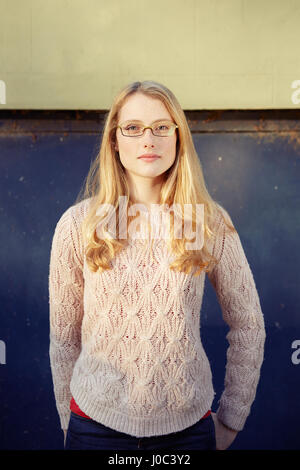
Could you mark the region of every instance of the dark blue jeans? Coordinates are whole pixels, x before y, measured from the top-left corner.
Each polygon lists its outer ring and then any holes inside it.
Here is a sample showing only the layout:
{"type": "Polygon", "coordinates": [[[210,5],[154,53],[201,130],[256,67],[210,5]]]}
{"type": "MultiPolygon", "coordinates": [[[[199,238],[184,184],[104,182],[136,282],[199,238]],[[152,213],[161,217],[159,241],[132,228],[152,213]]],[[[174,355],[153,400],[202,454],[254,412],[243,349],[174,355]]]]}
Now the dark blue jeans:
{"type": "Polygon", "coordinates": [[[112,429],[91,419],[85,418],[71,412],[65,447],[66,450],[161,450],[216,450],[215,428],[213,420],[211,415],[201,419],[197,422],[184,430],[164,435],[145,437],[136,437],[112,429]]]}

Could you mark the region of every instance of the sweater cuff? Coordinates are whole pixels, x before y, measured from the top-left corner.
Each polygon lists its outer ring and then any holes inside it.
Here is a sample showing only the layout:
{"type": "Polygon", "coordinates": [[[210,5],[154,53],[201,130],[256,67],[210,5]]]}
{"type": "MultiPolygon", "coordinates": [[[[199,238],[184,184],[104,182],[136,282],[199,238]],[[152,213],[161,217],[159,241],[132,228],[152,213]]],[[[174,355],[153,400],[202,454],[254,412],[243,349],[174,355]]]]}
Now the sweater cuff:
{"type": "Polygon", "coordinates": [[[224,424],[227,427],[235,431],[241,431],[244,427],[247,418],[249,414],[249,409],[241,410],[239,408],[238,412],[236,409],[226,407],[225,409],[221,404],[216,413],[218,420],[224,424]]]}
{"type": "Polygon", "coordinates": [[[68,428],[70,417],[70,410],[67,410],[69,411],[63,413],[59,413],[60,419],[61,429],[63,430],[67,430],[68,428]]]}

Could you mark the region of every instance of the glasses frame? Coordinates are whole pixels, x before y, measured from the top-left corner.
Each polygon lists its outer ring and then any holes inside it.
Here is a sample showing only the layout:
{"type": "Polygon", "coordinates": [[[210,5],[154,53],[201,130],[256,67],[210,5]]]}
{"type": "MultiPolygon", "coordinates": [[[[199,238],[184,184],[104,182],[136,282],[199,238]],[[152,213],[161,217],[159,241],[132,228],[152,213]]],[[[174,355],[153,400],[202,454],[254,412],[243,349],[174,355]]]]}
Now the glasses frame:
{"type": "MultiPolygon", "coordinates": [[[[144,126],[142,130],[142,133],[137,135],[127,135],[123,134],[122,125],[118,125],[115,127],[120,128],[121,132],[124,137],[140,137],[144,135],[146,129],[151,129],[152,135],[158,137],[168,137],[173,136],[176,129],[177,127],[178,129],[178,125],[177,125],[171,121],[167,121],[172,123],[174,125],[172,134],[166,135],[165,136],[154,134],[153,128],[154,124],[153,122],[152,126],[144,126]]],[[[159,122],[166,122],[163,120],[159,121],[156,121],[156,123],[159,122]]]]}

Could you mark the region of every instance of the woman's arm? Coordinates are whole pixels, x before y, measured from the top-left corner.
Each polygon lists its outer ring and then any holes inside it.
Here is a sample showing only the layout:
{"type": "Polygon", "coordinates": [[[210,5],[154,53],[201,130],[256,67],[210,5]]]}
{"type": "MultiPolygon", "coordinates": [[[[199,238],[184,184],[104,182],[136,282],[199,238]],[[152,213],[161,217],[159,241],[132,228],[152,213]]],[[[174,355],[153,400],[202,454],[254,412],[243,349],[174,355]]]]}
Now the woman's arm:
{"type": "MultiPolygon", "coordinates": [[[[223,318],[230,328],[227,338],[230,346],[227,351],[227,359],[225,379],[225,388],[222,394],[216,414],[219,421],[232,430],[237,431],[242,430],[255,397],[264,355],[265,331],[264,320],[253,276],[237,232],[230,232],[222,219],[217,233],[215,248],[219,262],[208,276],[215,290],[222,312],[223,318]]],[[[222,209],[224,215],[232,225],[232,220],[227,212],[222,209]]]]}
{"type": "Polygon", "coordinates": [[[81,248],[81,238],[72,213],[73,209],[71,206],[61,217],[56,226],[53,238],[50,258],[49,281],[50,340],[50,348],[49,352],[56,404],[60,419],[62,429],[67,429],[70,416],[69,406],[71,395],[69,387],[74,365],[80,353],[81,347],[81,325],[83,314],[83,296],[84,282],[82,269],[81,248]]]}

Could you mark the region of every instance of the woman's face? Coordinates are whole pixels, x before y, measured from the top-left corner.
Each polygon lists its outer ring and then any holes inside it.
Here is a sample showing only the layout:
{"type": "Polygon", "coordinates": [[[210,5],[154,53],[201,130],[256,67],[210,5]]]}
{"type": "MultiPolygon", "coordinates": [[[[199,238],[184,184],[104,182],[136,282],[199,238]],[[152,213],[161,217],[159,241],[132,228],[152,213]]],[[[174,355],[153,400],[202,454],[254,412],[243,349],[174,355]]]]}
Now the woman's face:
{"type": "MultiPolygon", "coordinates": [[[[176,155],[176,141],[177,139],[176,130],[172,136],[162,137],[153,135],[151,129],[145,129],[143,136],[133,137],[123,136],[119,127],[116,133],[116,149],[119,153],[120,159],[127,173],[134,178],[135,175],[139,177],[154,178],[160,177],[164,173],[171,167],[174,162],[176,155]],[[139,158],[142,154],[157,154],[161,157],[149,162],[139,158]]],[[[129,96],[123,105],[119,113],[118,125],[122,125],[125,121],[132,120],[139,120],[143,122],[145,126],[150,126],[154,121],[162,119],[173,120],[167,109],[162,101],[137,92],[129,96]]]]}

